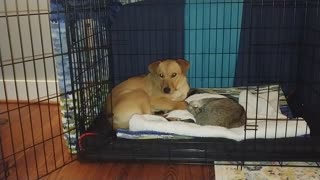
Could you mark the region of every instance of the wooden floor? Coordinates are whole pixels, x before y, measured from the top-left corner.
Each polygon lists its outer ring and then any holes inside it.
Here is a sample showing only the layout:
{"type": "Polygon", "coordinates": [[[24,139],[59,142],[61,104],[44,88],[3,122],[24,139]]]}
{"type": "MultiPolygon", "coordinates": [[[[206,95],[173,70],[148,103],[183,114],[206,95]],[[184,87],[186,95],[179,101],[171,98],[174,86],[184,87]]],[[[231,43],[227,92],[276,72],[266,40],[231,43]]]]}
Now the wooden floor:
{"type": "MultiPolygon", "coordinates": [[[[81,163],[77,161],[75,156],[71,156],[64,142],[60,117],[60,111],[58,105],[38,104],[33,105],[21,104],[6,104],[2,103],[0,106],[0,122],[7,120],[9,121],[0,125],[0,131],[1,143],[0,150],[5,162],[7,162],[9,167],[9,175],[8,179],[35,179],[64,180],[75,179],[79,180],[84,179],[154,179],[214,179],[214,167],[201,165],[180,165],[148,163],[81,163]]],[[[0,180],[3,175],[0,171],[0,180]]]]}
{"type": "Polygon", "coordinates": [[[124,179],[155,180],[159,179],[163,180],[168,179],[172,180],[179,179],[183,180],[188,179],[200,180],[204,179],[213,180],[214,178],[214,170],[213,166],[186,165],[179,165],[142,163],[138,164],[113,163],[93,164],[81,164],[77,161],[65,167],[60,170],[58,170],[43,179],[51,180],[64,179],[75,179],[80,180],[97,179],[104,179],[108,180],[115,179],[124,179]]]}

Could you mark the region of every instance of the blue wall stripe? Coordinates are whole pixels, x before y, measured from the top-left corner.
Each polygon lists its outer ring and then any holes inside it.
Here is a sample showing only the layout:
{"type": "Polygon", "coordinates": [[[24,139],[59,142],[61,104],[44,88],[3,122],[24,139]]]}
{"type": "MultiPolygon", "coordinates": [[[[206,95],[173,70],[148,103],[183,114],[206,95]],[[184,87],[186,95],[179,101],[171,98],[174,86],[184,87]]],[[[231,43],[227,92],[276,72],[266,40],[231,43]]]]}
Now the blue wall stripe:
{"type": "Polygon", "coordinates": [[[202,87],[231,87],[233,84],[235,73],[235,68],[240,36],[243,4],[241,0],[236,3],[232,3],[232,1],[223,3],[221,0],[186,0],[185,11],[185,57],[192,64],[188,75],[191,87],[197,88],[202,87]]]}

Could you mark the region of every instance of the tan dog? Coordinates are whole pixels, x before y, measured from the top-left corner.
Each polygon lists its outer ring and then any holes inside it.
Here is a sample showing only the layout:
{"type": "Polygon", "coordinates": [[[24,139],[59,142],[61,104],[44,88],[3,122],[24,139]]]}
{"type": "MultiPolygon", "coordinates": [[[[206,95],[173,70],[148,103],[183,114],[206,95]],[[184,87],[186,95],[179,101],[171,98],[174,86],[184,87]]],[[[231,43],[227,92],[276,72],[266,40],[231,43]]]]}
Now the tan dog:
{"type": "Polygon", "coordinates": [[[156,111],[160,110],[165,111],[177,109],[187,109],[188,104],[184,101],[189,90],[189,86],[186,77],[186,73],[189,68],[189,63],[185,60],[180,59],[174,60],[168,59],[170,60],[157,61],[149,65],[148,68],[150,73],[146,75],[137,77],[130,78],[113,88],[112,93],[107,98],[107,114],[113,114],[113,129],[124,128],[129,128],[129,120],[133,114],[151,114],[156,111]]]}

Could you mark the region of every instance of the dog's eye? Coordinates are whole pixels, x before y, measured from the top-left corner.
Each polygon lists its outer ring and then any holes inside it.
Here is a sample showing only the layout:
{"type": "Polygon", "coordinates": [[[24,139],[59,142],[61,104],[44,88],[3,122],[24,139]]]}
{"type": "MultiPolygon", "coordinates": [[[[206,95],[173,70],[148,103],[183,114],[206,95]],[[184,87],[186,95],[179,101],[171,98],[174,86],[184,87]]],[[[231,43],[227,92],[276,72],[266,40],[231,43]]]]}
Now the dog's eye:
{"type": "Polygon", "coordinates": [[[176,77],[177,73],[173,73],[171,76],[172,78],[176,77]]]}
{"type": "Polygon", "coordinates": [[[161,72],[159,75],[162,79],[164,76],[161,72]]]}

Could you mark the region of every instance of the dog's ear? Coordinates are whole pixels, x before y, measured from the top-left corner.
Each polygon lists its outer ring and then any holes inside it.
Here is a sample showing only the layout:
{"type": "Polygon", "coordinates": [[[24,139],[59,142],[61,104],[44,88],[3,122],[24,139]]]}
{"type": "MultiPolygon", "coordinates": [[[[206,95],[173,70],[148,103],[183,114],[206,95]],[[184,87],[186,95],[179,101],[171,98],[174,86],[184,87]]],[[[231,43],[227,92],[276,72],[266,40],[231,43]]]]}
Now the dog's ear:
{"type": "Polygon", "coordinates": [[[177,59],[176,61],[179,65],[181,67],[183,75],[184,74],[186,74],[190,66],[189,62],[183,59],[177,59]]]}
{"type": "Polygon", "coordinates": [[[160,61],[156,61],[154,62],[150,64],[149,63],[148,69],[150,73],[155,73],[157,69],[157,68],[161,62],[160,61]]]}

